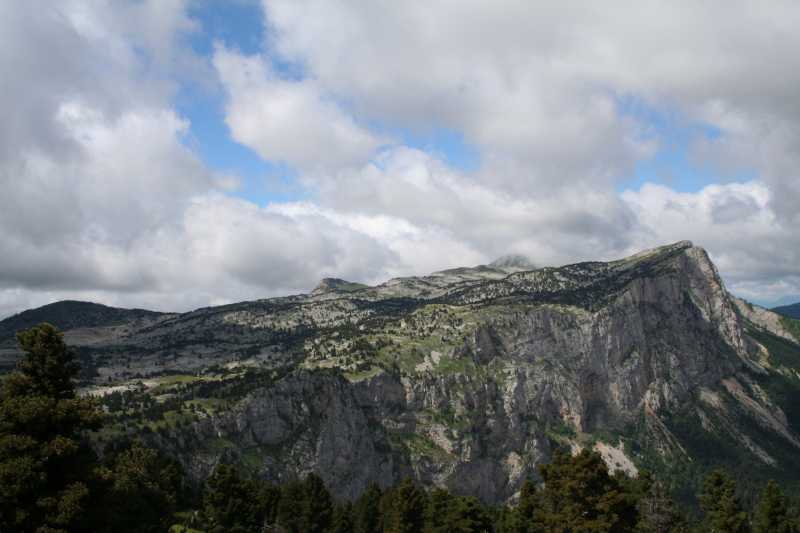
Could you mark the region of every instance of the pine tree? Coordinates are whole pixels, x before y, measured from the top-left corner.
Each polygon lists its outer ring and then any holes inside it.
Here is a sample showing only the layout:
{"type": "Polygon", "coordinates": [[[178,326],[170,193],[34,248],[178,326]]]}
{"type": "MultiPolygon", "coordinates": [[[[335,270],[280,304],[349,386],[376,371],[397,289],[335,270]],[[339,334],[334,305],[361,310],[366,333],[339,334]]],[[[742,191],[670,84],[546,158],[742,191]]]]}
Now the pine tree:
{"type": "Polygon", "coordinates": [[[211,475],[205,482],[202,496],[203,512],[209,531],[214,533],[219,532],[244,533],[252,531],[257,531],[262,527],[264,520],[264,511],[259,504],[259,488],[256,482],[242,478],[234,467],[226,464],[219,464],[211,475]]]}
{"type": "Polygon", "coordinates": [[[353,505],[349,502],[345,502],[344,504],[336,506],[333,513],[332,523],[328,531],[330,533],[353,533],[354,529],[353,516],[353,505]]]}
{"type": "Polygon", "coordinates": [[[767,484],[762,492],[757,506],[755,511],[753,529],[755,533],[798,533],[799,529],[792,519],[789,513],[788,502],[782,491],[774,480],[770,480],[767,484]]]}
{"type": "Polygon", "coordinates": [[[424,515],[426,503],[426,493],[409,478],[406,478],[397,487],[387,494],[388,508],[384,514],[385,520],[384,533],[420,533],[424,526],[424,515]]]}
{"type": "Polygon", "coordinates": [[[281,494],[277,511],[276,523],[287,533],[304,533],[305,521],[305,496],[304,483],[297,481],[284,484],[281,488],[281,494]]]}
{"type": "Polygon", "coordinates": [[[382,492],[376,484],[370,484],[355,503],[353,511],[354,517],[354,533],[382,533],[383,529],[383,524],[380,506],[382,496],[382,492]]]}
{"type": "MultiPolygon", "coordinates": [[[[537,488],[534,482],[530,479],[526,479],[522,487],[520,494],[520,499],[516,508],[517,519],[521,524],[532,523],[535,514],[540,505],[538,498],[537,488]]],[[[524,531],[524,527],[518,525],[517,527],[524,531]]]]}
{"type": "Polygon", "coordinates": [[[553,532],[618,532],[633,531],[638,521],[637,500],[636,495],[628,491],[618,479],[609,475],[607,468],[600,455],[587,449],[573,457],[566,453],[557,450],[550,464],[540,466],[540,473],[545,483],[544,489],[538,492],[538,506],[534,511],[532,530],[538,528],[553,532]]]}
{"type": "Polygon", "coordinates": [[[443,522],[443,526],[439,531],[442,533],[474,533],[487,532],[492,530],[492,522],[489,514],[476,498],[472,497],[452,497],[445,511],[443,522]]]}
{"type": "Polygon", "coordinates": [[[96,460],[84,437],[87,430],[100,428],[103,414],[92,399],[77,397],[73,381],[79,369],[72,352],[63,341],[63,334],[48,323],[17,333],[18,343],[24,354],[16,370],[4,378],[0,392],[0,531],[28,531],[69,532],[91,530],[91,514],[90,489],[95,480],[96,460]]]}
{"type": "Polygon", "coordinates": [[[429,494],[425,511],[425,533],[446,533],[448,526],[446,518],[450,508],[453,504],[454,497],[446,490],[439,488],[435,488],[429,494]]]}
{"type": "Polygon", "coordinates": [[[704,527],[711,533],[746,533],[750,531],[747,514],[743,509],[736,494],[736,485],[733,479],[726,473],[720,470],[715,470],[706,477],[703,484],[703,489],[699,497],[700,503],[705,514],[704,527]]]}
{"type": "Polygon", "coordinates": [[[331,497],[321,478],[313,473],[307,476],[304,483],[304,533],[324,533],[330,526],[332,522],[334,508],[331,497]]]}
{"type": "Polygon", "coordinates": [[[523,520],[519,512],[519,507],[510,508],[505,506],[503,506],[500,510],[495,529],[495,533],[527,533],[528,529],[525,523],[530,521],[523,520]]]}
{"type": "Polygon", "coordinates": [[[117,532],[134,533],[156,532],[164,531],[171,523],[172,514],[176,511],[177,497],[182,488],[182,473],[175,462],[160,456],[158,452],[135,442],[132,446],[116,455],[110,462],[110,469],[104,470],[107,483],[101,505],[104,516],[105,529],[117,532]]]}
{"type": "Polygon", "coordinates": [[[639,475],[647,485],[645,492],[639,503],[640,520],[638,531],[645,533],[677,533],[686,530],[686,524],[674,501],[670,497],[661,481],[652,479],[649,473],[643,472],[639,475]]]}
{"type": "Polygon", "coordinates": [[[258,505],[264,517],[264,523],[270,525],[275,524],[277,520],[278,508],[281,497],[281,491],[279,487],[265,482],[261,482],[258,497],[258,505]]]}

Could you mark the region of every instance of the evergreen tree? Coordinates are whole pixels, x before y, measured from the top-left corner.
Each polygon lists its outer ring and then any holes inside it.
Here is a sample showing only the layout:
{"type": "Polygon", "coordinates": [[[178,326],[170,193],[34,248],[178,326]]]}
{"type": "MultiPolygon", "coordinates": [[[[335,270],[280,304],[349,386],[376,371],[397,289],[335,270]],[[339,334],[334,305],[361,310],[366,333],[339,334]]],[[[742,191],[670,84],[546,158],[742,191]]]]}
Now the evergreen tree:
{"type": "Polygon", "coordinates": [[[675,503],[667,492],[662,482],[653,479],[648,472],[641,472],[640,477],[646,484],[645,492],[639,503],[640,522],[637,531],[644,533],[677,533],[686,531],[687,527],[684,520],[675,503]]]}
{"type": "Polygon", "coordinates": [[[439,488],[434,488],[428,496],[425,511],[425,533],[443,533],[447,532],[447,514],[450,508],[453,504],[454,497],[446,490],[439,488]]]}
{"type": "Polygon", "coordinates": [[[510,523],[506,525],[509,531],[518,531],[523,533],[529,529],[527,525],[533,523],[536,512],[540,505],[538,498],[537,488],[534,482],[530,479],[526,479],[522,487],[520,494],[520,499],[517,505],[513,525],[510,523]]]}
{"type": "Polygon", "coordinates": [[[265,482],[261,482],[258,497],[258,505],[264,517],[264,523],[272,525],[277,522],[278,509],[281,497],[281,491],[279,487],[265,482]]]}
{"type": "Polygon", "coordinates": [[[492,530],[492,522],[489,514],[476,498],[472,497],[452,497],[449,504],[445,510],[442,528],[436,531],[443,533],[475,533],[488,532],[492,530]]]}
{"type": "Polygon", "coordinates": [[[92,530],[90,490],[95,478],[96,460],[84,437],[86,431],[99,428],[102,422],[102,414],[93,400],[77,397],[73,383],[79,369],[73,354],[64,343],[62,333],[47,323],[16,334],[18,342],[24,354],[15,371],[4,378],[0,390],[0,530],[4,532],[28,531],[71,532],[92,530]]]}
{"type": "Polygon", "coordinates": [[[332,524],[334,516],[334,506],[330,494],[319,476],[311,473],[302,482],[296,481],[288,483],[281,488],[281,494],[278,506],[276,523],[289,533],[322,533],[328,531],[332,524]]]}
{"type": "Polygon", "coordinates": [[[172,515],[176,510],[177,496],[182,488],[182,479],[181,472],[177,464],[160,456],[157,451],[136,443],[128,449],[121,452],[111,461],[110,469],[105,472],[109,483],[103,498],[102,509],[106,514],[105,521],[106,529],[118,532],[135,532],[139,533],[164,531],[170,524],[172,515]]]}
{"type": "Polygon", "coordinates": [[[800,531],[800,499],[796,495],[793,497],[788,499],[788,514],[792,522],[796,528],[800,531]]]}
{"type": "Polygon", "coordinates": [[[705,515],[704,526],[709,533],[746,533],[750,531],[747,513],[743,510],[736,492],[736,485],[733,479],[726,473],[720,470],[715,470],[706,477],[703,484],[703,489],[699,497],[700,503],[705,515]]]}
{"type": "Polygon", "coordinates": [[[358,499],[355,504],[353,509],[354,521],[354,533],[382,533],[383,529],[383,523],[380,506],[382,495],[381,489],[375,484],[370,484],[358,499]]]}
{"type": "Polygon", "coordinates": [[[388,509],[384,512],[385,524],[384,533],[420,533],[424,526],[424,516],[426,504],[426,493],[409,478],[406,478],[394,489],[387,494],[388,509]]]}
{"type": "Polygon", "coordinates": [[[753,529],[755,533],[798,533],[799,529],[789,513],[788,502],[782,491],[774,480],[770,480],[762,492],[757,506],[755,511],[753,529]]]}
{"type": "Polygon", "coordinates": [[[303,531],[306,533],[324,533],[330,526],[332,522],[334,509],[330,494],[320,477],[312,473],[307,476],[304,483],[304,527],[303,531]]]}
{"type": "Polygon", "coordinates": [[[601,532],[617,532],[634,531],[638,521],[637,500],[636,495],[628,491],[618,478],[610,476],[606,466],[599,454],[585,449],[575,457],[557,450],[551,463],[539,467],[540,473],[545,483],[543,490],[539,491],[531,530],[538,528],[554,533],[601,532]]]}
{"type": "Polygon", "coordinates": [[[503,506],[500,510],[495,529],[496,533],[527,533],[527,529],[526,522],[531,522],[523,520],[519,512],[519,507],[510,508],[505,506],[503,506]]]}
{"type": "Polygon", "coordinates": [[[329,533],[353,533],[354,529],[353,516],[353,505],[349,502],[345,502],[344,504],[336,506],[333,513],[332,523],[329,529],[329,533]]]}
{"type": "Polygon", "coordinates": [[[219,532],[242,533],[260,530],[264,521],[265,513],[259,502],[259,487],[256,482],[242,478],[234,466],[219,464],[211,475],[205,482],[202,496],[203,514],[209,531],[213,533],[219,532]]]}
{"type": "Polygon", "coordinates": [[[293,481],[281,486],[281,493],[277,511],[276,522],[286,533],[304,533],[305,521],[305,495],[304,484],[298,481],[293,481]]]}

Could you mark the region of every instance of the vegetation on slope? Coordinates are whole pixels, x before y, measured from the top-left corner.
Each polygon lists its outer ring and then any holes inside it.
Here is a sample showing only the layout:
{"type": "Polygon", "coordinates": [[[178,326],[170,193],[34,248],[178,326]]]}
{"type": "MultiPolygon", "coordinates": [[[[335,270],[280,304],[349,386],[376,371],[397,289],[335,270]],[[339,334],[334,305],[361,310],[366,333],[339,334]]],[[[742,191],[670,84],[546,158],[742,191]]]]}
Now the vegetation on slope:
{"type": "Polygon", "coordinates": [[[800,343],[800,320],[795,318],[787,317],[782,317],[781,323],[786,330],[800,343]]]}
{"type": "Polygon", "coordinates": [[[78,369],[73,356],[54,327],[44,324],[18,334],[25,355],[17,370],[4,378],[0,392],[0,530],[11,532],[153,531],[238,532],[282,531],[302,533],[387,532],[487,532],[521,533],[535,531],[598,532],[687,531],[693,526],[702,531],[747,532],[798,532],[797,502],[791,502],[774,482],[767,483],[755,505],[747,507],[732,476],[718,470],[705,478],[699,496],[703,513],[695,520],[667,496],[661,480],[646,473],[633,480],[621,474],[611,475],[599,454],[586,450],[576,455],[556,451],[551,463],[539,467],[541,482],[527,481],[515,506],[488,507],[474,498],[459,496],[442,489],[428,490],[407,479],[391,488],[369,487],[353,504],[329,493],[321,479],[314,474],[276,486],[250,477],[231,465],[220,463],[200,488],[186,484],[177,464],[133,440],[106,449],[101,460],[88,445],[90,433],[100,428],[103,416],[94,400],[76,397],[73,381],[78,369]]]}
{"type": "Polygon", "coordinates": [[[42,322],[50,323],[62,330],[67,330],[76,328],[95,327],[114,325],[141,318],[150,318],[160,316],[158,312],[139,309],[121,309],[88,302],[72,301],[60,301],[37,308],[25,311],[0,321],[0,341],[12,339],[17,331],[30,328],[42,322]]]}

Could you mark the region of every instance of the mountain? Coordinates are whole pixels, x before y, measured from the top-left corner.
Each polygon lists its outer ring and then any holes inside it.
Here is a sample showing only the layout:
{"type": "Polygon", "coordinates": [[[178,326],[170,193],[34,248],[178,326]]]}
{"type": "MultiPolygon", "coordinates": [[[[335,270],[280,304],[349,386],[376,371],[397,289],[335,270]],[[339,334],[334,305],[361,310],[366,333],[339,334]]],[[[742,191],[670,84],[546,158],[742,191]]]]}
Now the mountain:
{"type": "Polygon", "coordinates": [[[96,303],[64,300],[22,312],[0,321],[0,371],[10,369],[18,356],[15,338],[16,332],[46,321],[67,332],[66,339],[70,344],[87,346],[99,341],[108,344],[121,334],[168,315],[162,313],[140,309],[126,309],[110,307],[96,303]]]}
{"type": "Polygon", "coordinates": [[[65,300],[46,305],[38,308],[25,311],[0,321],[0,339],[4,340],[13,337],[15,333],[21,329],[25,329],[42,322],[48,322],[63,330],[91,327],[100,327],[129,322],[139,319],[156,317],[164,314],[140,309],[124,309],[111,307],[95,303],[65,300]]]}
{"type": "Polygon", "coordinates": [[[772,311],[790,318],[800,319],[800,303],[794,303],[796,304],[787,305],[773,308],[772,311]]]}
{"type": "Polygon", "coordinates": [[[313,295],[317,295],[331,293],[352,292],[367,288],[368,286],[336,278],[324,278],[311,293],[313,295]]]}
{"type": "Polygon", "coordinates": [[[510,272],[515,271],[534,270],[538,267],[528,258],[522,255],[506,255],[496,260],[489,264],[490,267],[506,270],[510,272]]]}
{"type": "Polygon", "coordinates": [[[138,436],[177,458],[195,480],[204,478],[220,460],[235,463],[264,478],[284,481],[315,470],[337,495],[353,498],[371,482],[387,485],[405,476],[495,503],[515,497],[525,478],[537,475],[535,465],[548,460],[556,446],[591,447],[601,452],[611,468],[634,473],[643,468],[657,472],[680,498],[689,499],[702,475],[714,466],[725,466],[752,485],[773,477],[797,491],[800,470],[800,323],[730,296],[704,249],[680,242],[607,263],[591,262],[527,270],[519,262],[452,269],[421,277],[395,278],[373,288],[327,279],[310,294],[237,303],[179,314],[148,316],[130,322],[96,327],[88,345],[79,334],[72,337],[91,369],[85,392],[103,395],[113,423],[94,439],[99,449],[120,438],[138,436]]]}

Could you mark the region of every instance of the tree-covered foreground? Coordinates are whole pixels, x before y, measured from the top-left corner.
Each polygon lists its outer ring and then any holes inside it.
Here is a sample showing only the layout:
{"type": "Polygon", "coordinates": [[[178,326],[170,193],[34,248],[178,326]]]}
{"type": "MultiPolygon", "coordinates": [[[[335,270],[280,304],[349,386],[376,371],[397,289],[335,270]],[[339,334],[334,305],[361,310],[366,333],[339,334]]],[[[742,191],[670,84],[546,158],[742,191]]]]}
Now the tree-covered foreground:
{"type": "Polygon", "coordinates": [[[89,434],[102,426],[104,415],[95,399],[76,395],[74,379],[79,369],[60,332],[46,323],[16,335],[24,356],[15,371],[4,378],[0,387],[0,532],[184,532],[399,533],[492,532],[515,533],[544,532],[757,532],[800,532],[797,504],[789,501],[775,482],[769,482],[753,505],[745,505],[730,474],[718,470],[707,476],[698,495],[699,510],[679,508],[660,481],[645,472],[634,478],[610,473],[599,454],[585,450],[576,455],[557,450],[551,463],[539,466],[540,479],[526,482],[516,505],[496,507],[440,489],[426,489],[407,479],[390,488],[371,486],[354,502],[344,501],[329,493],[322,480],[314,474],[279,486],[249,476],[230,465],[220,464],[200,487],[189,484],[177,463],[136,441],[104,449],[101,458],[89,444],[89,434]]]}

